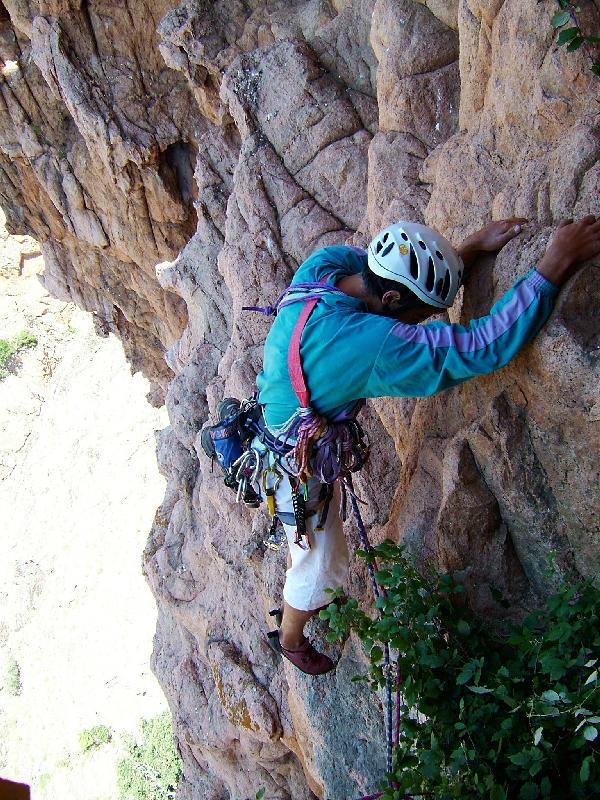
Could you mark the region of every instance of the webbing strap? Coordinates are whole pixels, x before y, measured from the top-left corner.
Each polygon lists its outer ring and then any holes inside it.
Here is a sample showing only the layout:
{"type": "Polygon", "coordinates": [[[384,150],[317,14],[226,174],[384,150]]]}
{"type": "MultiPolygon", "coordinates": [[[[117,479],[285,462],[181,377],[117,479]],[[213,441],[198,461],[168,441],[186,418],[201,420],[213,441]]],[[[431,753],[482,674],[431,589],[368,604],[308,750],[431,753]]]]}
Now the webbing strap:
{"type": "MultiPolygon", "coordinates": [[[[302,334],[305,326],[309,318],[321,297],[315,297],[305,302],[300,315],[297,321],[293,331],[288,350],[288,369],[293,389],[298,399],[301,408],[309,408],[310,404],[310,397],[303,370],[300,353],[300,343],[302,334]]],[[[326,278],[321,281],[322,284],[326,284],[326,278]]]]}

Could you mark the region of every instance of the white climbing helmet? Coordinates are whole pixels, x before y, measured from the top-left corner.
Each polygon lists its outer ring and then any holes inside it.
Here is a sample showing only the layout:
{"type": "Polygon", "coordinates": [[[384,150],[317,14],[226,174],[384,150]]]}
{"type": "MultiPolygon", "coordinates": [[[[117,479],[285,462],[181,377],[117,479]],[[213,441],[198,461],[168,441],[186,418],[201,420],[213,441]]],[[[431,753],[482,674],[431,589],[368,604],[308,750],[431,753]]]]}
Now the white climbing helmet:
{"type": "Polygon", "coordinates": [[[424,225],[404,221],[400,221],[381,231],[371,242],[368,249],[368,264],[371,271],[381,277],[396,281],[405,285],[426,304],[445,309],[451,306],[461,283],[464,271],[464,264],[450,243],[438,232],[424,225]]]}

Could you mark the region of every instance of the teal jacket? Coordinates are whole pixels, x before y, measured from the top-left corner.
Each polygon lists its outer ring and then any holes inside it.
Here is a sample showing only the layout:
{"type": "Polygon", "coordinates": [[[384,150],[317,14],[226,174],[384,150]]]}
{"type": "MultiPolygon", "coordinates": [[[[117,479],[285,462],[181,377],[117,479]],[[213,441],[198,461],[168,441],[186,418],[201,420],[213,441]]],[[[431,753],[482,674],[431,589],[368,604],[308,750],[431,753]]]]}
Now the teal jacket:
{"type": "MultiPolygon", "coordinates": [[[[533,268],[495,304],[488,315],[472,321],[468,326],[440,322],[412,325],[368,312],[365,302],[344,294],[325,293],[306,324],[301,341],[301,358],[313,409],[330,418],[350,409],[362,398],[388,396],[428,396],[457,385],[471,378],[489,373],[506,365],[539,330],[550,315],[558,289],[533,268]]],[[[287,354],[292,331],[304,304],[299,302],[282,308],[278,313],[265,342],[263,370],[258,377],[259,402],[264,405],[267,424],[272,430],[284,426],[299,405],[288,375],[287,354]]],[[[330,246],[313,253],[297,271],[291,283],[320,282],[324,277],[331,286],[344,276],[361,272],[368,259],[365,252],[346,246],[330,246]]]]}

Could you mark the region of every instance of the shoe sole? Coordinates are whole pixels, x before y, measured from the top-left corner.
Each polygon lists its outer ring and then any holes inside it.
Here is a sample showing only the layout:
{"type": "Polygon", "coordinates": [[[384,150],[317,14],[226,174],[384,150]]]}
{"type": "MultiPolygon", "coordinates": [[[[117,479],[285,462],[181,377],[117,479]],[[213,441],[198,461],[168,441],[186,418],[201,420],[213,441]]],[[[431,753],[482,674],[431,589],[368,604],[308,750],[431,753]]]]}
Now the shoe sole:
{"type": "Polygon", "coordinates": [[[335,665],[332,661],[332,666],[326,672],[316,673],[308,672],[295,663],[285,654],[284,650],[281,646],[279,638],[279,630],[267,632],[267,641],[270,648],[276,653],[287,660],[297,669],[304,674],[309,675],[312,677],[318,677],[327,674],[335,669],[335,665]]]}

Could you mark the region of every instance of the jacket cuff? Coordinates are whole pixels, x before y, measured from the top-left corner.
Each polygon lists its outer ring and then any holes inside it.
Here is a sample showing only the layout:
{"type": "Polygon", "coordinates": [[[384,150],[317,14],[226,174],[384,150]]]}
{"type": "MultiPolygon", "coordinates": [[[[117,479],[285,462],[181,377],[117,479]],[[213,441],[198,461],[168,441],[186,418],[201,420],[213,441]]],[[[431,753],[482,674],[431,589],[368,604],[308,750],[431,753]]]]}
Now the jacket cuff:
{"type": "Polygon", "coordinates": [[[545,291],[551,294],[557,294],[560,288],[558,287],[538,272],[536,268],[533,268],[527,276],[526,280],[534,290],[538,291],[540,290],[545,291]]]}

